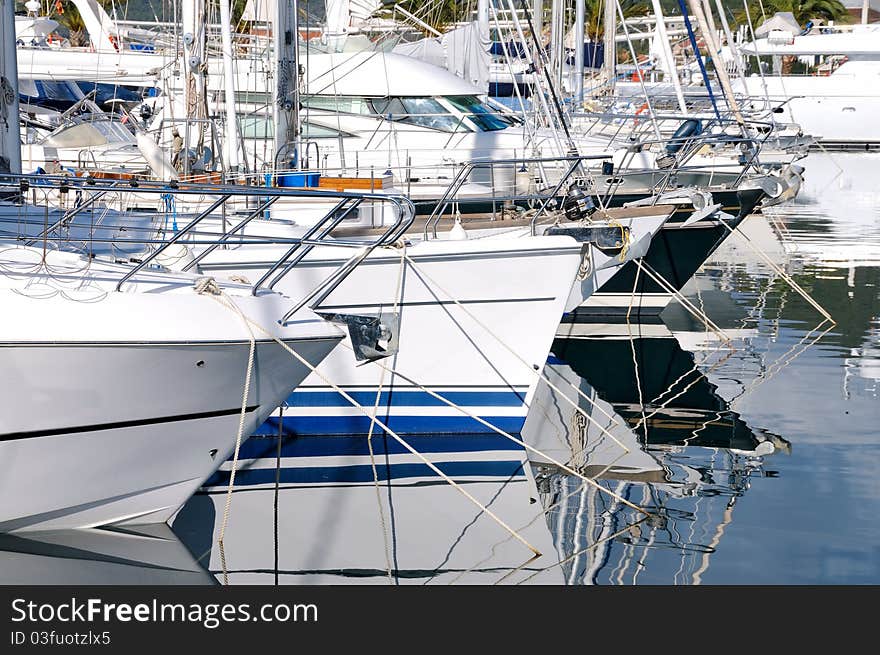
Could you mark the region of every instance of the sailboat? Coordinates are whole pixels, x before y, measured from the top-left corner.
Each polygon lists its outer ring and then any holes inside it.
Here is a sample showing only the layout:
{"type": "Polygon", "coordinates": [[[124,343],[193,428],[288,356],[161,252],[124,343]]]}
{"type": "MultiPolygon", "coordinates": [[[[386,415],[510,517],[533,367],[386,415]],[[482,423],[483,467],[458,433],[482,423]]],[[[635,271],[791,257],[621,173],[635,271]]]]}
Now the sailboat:
{"type": "MultiPolygon", "coordinates": [[[[0,360],[9,380],[0,403],[0,532],[166,522],[196,489],[231,454],[241,435],[255,429],[343,337],[337,328],[305,309],[289,326],[276,321],[289,310],[289,301],[278,294],[251,295],[249,286],[221,284],[212,279],[154,271],[137,274],[127,265],[57,249],[45,238],[30,246],[9,238],[0,242],[0,299],[5,317],[0,333],[0,360]],[[256,336],[249,321],[265,327],[256,336]],[[290,356],[287,347],[301,353],[302,360],[290,356]]],[[[12,0],[0,3],[0,82],[14,91],[3,95],[4,122],[0,125],[0,174],[6,184],[4,203],[22,205],[27,179],[20,176],[16,63],[12,0]]]]}

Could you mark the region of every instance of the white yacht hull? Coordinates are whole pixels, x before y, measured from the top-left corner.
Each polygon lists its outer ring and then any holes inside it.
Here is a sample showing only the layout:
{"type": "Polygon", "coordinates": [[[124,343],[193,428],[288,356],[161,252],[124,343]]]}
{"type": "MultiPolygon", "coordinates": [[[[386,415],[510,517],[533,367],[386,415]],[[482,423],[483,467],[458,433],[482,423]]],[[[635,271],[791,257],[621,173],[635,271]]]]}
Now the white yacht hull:
{"type": "MultiPolygon", "coordinates": [[[[203,344],[152,344],[141,347],[105,345],[0,346],[2,369],[17,377],[44,377],[43,393],[34,393],[34,384],[13,385],[5,392],[0,449],[0,531],[75,528],[112,524],[165,522],[233,450],[238,430],[249,345],[248,341],[207,347],[203,344]]],[[[257,369],[244,424],[245,437],[266,419],[288,388],[304,378],[309,371],[272,341],[258,344],[255,362],[257,369]]],[[[334,340],[289,344],[299,353],[315,363],[336,344],[334,340]]]]}
{"type": "Polygon", "coordinates": [[[247,288],[227,286],[223,297],[200,293],[192,285],[196,278],[144,272],[115,292],[115,284],[128,269],[69,253],[8,246],[0,251],[0,301],[5,311],[0,333],[0,364],[7,380],[0,402],[0,532],[78,528],[166,521],[233,451],[238,433],[252,334],[242,317],[266,327],[268,335],[254,328],[255,347],[243,435],[251,433],[309,372],[307,367],[284,350],[273,338],[281,339],[315,365],[340,341],[341,332],[305,311],[289,328],[271,324],[288,308],[290,301],[276,293],[253,297],[247,288]]]}
{"type": "MultiPolygon", "coordinates": [[[[405,252],[414,262],[401,269],[402,251],[387,248],[372,254],[315,311],[345,314],[371,315],[395,312],[398,281],[401,277],[399,352],[378,362],[356,365],[348,337],[319,367],[326,380],[313,373],[289,397],[281,420],[285,431],[295,434],[363,434],[369,431],[372,413],[390,428],[403,434],[484,432],[492,429],[471,417],[475,415],[501,429],[516,432],[521,428],[532,396],[582,257],[582,245],[567,236],[420,242],[408,247],[405,252]],[[351,395],[364,409],[353,406],[332,385],[351,395]],[[441,395],[453,405],[449,405],[424,389],[441,395]]],[[[303,297],[315,284],[340,263],[339,255],[321,248],[296,269],[301,274],[284,278],[275,288],[295,299],[303,297]]],[[[244,262],[257,248],[214,252],[201,263],[202,270],[213,275],[244,275],[253,282],[266,267],[265,261],[244,262]]],[[[275,415],[261,430],[276,434],[279,417],[275,415]]]]}

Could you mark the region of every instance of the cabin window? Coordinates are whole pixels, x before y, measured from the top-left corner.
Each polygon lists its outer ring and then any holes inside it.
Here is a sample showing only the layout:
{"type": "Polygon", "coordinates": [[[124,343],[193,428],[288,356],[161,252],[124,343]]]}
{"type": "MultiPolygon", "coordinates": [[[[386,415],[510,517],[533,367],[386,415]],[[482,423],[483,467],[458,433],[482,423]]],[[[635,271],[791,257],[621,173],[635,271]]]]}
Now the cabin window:
{"type": "Polygon", "coordinates": [[[344,96],[329,96],[312,95],[308,96],[302,96],[301,101],[302,105],[307,108],[359,115],[371,115],[374,113],[368,99],[364,97],[344,96]]]}
{"type": "Polygon", "coordinates": [[[266,139],[274,137],[274,126],[271,119],[263,116],[246,116],[240,118],[239,122],[241,137],[247,139],[266,139]]]}
{"type": "Polygon", "coordinates": [[[338,130],[324,125],[320,125],[308,122],[304,122],[301,127],[302,137],[305,139],[336,138],[340,136],[351,136],[338,130]]]}
{"type": "Polygon", "coordinates": [[[110,145],[121,146],[136,144],[135,138],[127,128],[115,119],[109,119],[89,120],[85,117],[74,124],[66,124],[60,127],[43,141],[45,145],[57,147],[86,147],[110,145]]]}
{"type": "MultiPolygon", "coordinates": [[[[247,139],[269,139],[274,138],[274,126],[272,118],[261,116],[247,116],[239,119],[241,136],[247,139]]],[[[344,137],[350,135],[330,127],[303,121],[301,125],[301,135],[303,139],[339,138],[340,134],[344,137]]]]}
{"type": "Polygon", "coordinates": [[[393,98],[374,99],[372,103],[376,113],[392,120],[446,132],[471,131],[468,125],[463,121],[461,116],[454,115],[442,104],[436,98],[426,97],[391,97],[393,98]]]}

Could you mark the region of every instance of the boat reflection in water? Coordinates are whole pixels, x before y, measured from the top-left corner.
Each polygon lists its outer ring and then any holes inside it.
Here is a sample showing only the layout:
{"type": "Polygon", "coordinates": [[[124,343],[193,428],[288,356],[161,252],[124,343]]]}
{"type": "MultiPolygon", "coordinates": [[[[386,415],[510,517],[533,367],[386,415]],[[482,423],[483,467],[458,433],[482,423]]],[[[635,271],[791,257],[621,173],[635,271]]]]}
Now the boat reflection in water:
{"type": "Polygon", "coordinates": [[[214,585],[216,581],[194,558],[166,523],[113,529],[105,528],[7,533],[0,535],[0,585],[214,585]]]}
{"type": "Polygon", "coordinates": [[[390,436],[376,433],[369,444],[367,436],[313,437],[283,436],[280,446],[277,437],[250,438],[242,447],[224,539],[225,570],[217,543],[223,523],[231,465],[227,463],[184,507],[173,521],[173,528],[198,559],[220,580],[235,584],[512,584],[526,581],[556,585],[562,582],[553,544],[522,447],[499,435],[418,436],[407,442],[544,555],[534,558],[532,552],[466,497],[390,436]]]}
{"type": "Polygon", "coordinates": [[[729,408],[693,357],[664,325],[611,326],[581,325],[560,326],[567,338],[557,338],[545,372],[557,390],[543,384],[524,429],[524,440],[535,448],[598,480],[596,487],[585,483],[538,456],[530,458],[542,502],[567,584],[699,584],[705,575],[739,498],[748,490],[752,476],[774,476],[765,467],[764,458],[779,451],[790,452],[790,444],[777,435],[751,428],[729,408]],[[560,393],[577,403],[588,417],[577,413],[560,393]],[[627,505],[624,500],[647,510],[647,515],[627,505]],[[629,338],[633,332],[647,336],[629,338]]]}

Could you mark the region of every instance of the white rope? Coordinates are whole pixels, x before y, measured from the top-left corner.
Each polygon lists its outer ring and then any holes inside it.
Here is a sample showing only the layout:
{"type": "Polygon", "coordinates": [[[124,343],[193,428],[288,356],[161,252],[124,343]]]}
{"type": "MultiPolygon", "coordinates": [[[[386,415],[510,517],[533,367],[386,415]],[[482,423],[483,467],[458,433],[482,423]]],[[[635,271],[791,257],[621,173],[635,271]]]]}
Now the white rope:
{"type": "MultiPolygon", "coordinates": [[[[667,394],[672,392],[676,385],[692,373],[699,374],[694,379],[683,387],[681,391],[671,396],[658,405],[655,409],[642,419],[644,421],[649,420],[674,400],[685,393],[702,379],[732,356],[735,351],[731,349],[727,354],[705,371],[700,371],[699,366],[703,364],[708,360],[708,356],[699,363],[696,363],[689,369],[682,374],[654,399],[650,403],[654,405],[667,394]]],[[[720,344],[711,354],[713,354],[722,348],[720,344]]],[[[634,426],[634,430],[641,426],[641,421],[634,426]]]]}
{"type": "Polygon", "coordinates": [[[669,293],[690,313],[710,329],[723,341],[730,344],[731,340],[709,317],[699,311],[682,293],[677,290],[661,275],[655,271],[647,263],[643,263],[640,258],[639,260],[635,260],[638,266],[662,288],[669,293]]]}
{"type": "Polygon", "coordinates": [[[647,422],[645,413],[645,409],[638,362],[637,360],[634,340],[631,328],[631,324],[627,321],[627,329],[629,338],[634,369],[634,374],[637,388],[640,410],[642,418],[643,430],[646,446],[648,442],[647,422]]]}
{"type": "Polygon", "coordinates": [[[247,402],[249,394],[255,356],[255,349],[256,339],[250,326],[250,322],[235,302],[224,293],[213,277],[203,277],[196,280],[193,287],[198,294],[207,296],[216,300],[222,305],[235,312],[241,318],[248,330],[249,336],[249,353],[246,371],[239,422],[234,451],[230,476],[227,488],[224,511],[218,541],[224,585],[228,585],[228,574],[225,555],[224,540],[231,508],[232,495],[236,472],[247,412],[247,402]]]}
{"type": "Polygon", "coordinates": [[[755,252],[778,274],[805,300],[812,306],[825,318],[835,324],[836,323],[829,313],[802,288],[797,283],[793,278],[786,273],[776,264],[772,260],[765,252],[753,244],[750,238],[737,227],[732,228],[723,221],[720,222],[730,231],[738,234],[745,243],[755,252]]]}
{"type": "MultiPolygon", "coordinates": [[[[626,322],[629,323],[630,319],[631,312],[636,295],[636,291],[638,284],[639,279],[642,269],[640,265],[638,265],[637,268],[633,286],[631,293],[627,310],[626,315],[626,322]]],[[[638,262],[640,262],[642,258],[638,258],[638,262]]]]}
{"type": "Polygon", "coordinates": [[[810,335],[814,333],[828,321],[823,320],[820,324],[804,335],[801,339],[769,366],[762,377],[758,377],[751,383],[735,398],[729,403],[729,407],[732,409],[746,396],[753,392],[757,387],[766,382],[802,354],[806,350],[817,342],[831,330],[835,327],[836,323],[831,322],[825,330],[820,333],[808,343],[804,344],[799,350],[795,350],[804,343],[810,335]],[[791,355],[788,359],[784,359],[790,354],[791,355]]]}
{"type": "Polygon", "coordinates": [[[647,516],[639,519],[633,523],[627,525],[616,532],[601,539],[557,562],[543,569],[540,569],[533,574],[519,581],[517,584],[522,584],[530,580],[540,574],[550,570],[556,567],[560,567],[566,563],[596,548],[605,542],[611,541],[628,532],[634,527],[647,520],[647,516]]]}

